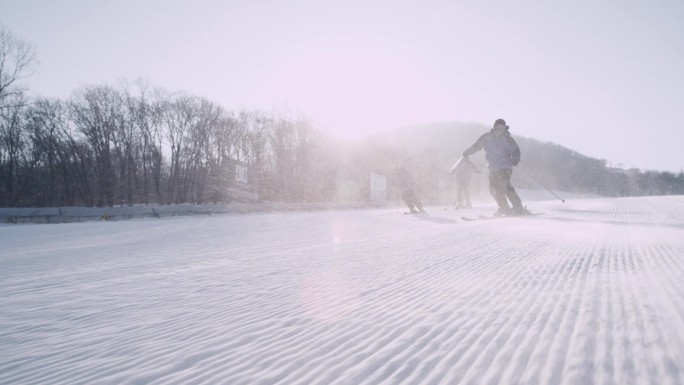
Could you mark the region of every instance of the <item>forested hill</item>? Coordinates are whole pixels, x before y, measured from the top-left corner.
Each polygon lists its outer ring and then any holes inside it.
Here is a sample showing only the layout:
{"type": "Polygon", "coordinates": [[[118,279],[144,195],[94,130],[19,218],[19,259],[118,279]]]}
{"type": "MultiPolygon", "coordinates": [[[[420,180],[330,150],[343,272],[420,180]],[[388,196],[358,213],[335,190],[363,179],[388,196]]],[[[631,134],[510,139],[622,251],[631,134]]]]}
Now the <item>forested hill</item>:
{"type": "MultiPolygon", "coordinates": [[[[513,137],[519,145],[522,153],[521,162],[514,172],[513,182],[516,186],[535,189],[546,188],[575,192],[592,193],[610,196],[660,195],[684,194],[684,173],[677,173],[632,169],[627,170],[609,167],[607,160],[589,157],[557,144],[519,136],[512,130],[513,137]]],[[[428,194],[442,190],[452,182],[444,173],[464,150],[474,143],[478,137],[490,129],[486,125],[472,123],[449,122],[407,127],[384,132],[369,140],[377,145],[381,143],[396,147],[395,151],[406,152],[400,157],[419,183],[428,194]]],[[[471,156],[471,160],[484,171],[487,169],[483,151],[471,156]]],[[[474,180],[474,189],[486,189],[486,183],[474,180]]]]}

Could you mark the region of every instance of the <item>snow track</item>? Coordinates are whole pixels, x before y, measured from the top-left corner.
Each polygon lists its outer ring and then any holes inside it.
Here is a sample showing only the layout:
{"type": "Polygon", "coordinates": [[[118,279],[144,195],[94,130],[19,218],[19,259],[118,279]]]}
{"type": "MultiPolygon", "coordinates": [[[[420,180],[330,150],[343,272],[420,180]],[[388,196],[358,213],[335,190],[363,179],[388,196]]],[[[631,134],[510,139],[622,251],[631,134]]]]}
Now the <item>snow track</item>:
{"type": "Polygon", "coordinates": [[[427,216],[400,216],[396,210],[347,211],[174,218],[129,221],[0,227],[0,384],[499,384],[684,384],[684,197],[652,197],[535,203],[534,211],[546,211],[545,216],[472,222],[460,221],[462,212],[430,208],[427,216]]]}

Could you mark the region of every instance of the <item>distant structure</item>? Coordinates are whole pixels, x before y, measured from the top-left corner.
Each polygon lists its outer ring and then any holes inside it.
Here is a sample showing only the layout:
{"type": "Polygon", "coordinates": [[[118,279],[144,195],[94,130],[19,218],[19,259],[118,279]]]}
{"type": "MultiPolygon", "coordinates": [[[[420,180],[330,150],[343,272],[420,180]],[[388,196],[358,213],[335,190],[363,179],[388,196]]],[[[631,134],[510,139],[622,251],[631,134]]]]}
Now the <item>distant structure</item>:
{"type": "Polygon", "coordinates": [[[387,184],[386,177],[372,172],[370,174],[370,200],[374,202],[385,202],[387,199],[387,184]]]}
{"type": "Polygon", "coordinates": [[[248,203],[254,203],[260,201],[259,193],[260,179],[257,172],[249,164],[232,159],[224,161],[217,176],[214,177],[211,184],[212,196],[212,201],[229,203],[233,201],[248,203]]]}

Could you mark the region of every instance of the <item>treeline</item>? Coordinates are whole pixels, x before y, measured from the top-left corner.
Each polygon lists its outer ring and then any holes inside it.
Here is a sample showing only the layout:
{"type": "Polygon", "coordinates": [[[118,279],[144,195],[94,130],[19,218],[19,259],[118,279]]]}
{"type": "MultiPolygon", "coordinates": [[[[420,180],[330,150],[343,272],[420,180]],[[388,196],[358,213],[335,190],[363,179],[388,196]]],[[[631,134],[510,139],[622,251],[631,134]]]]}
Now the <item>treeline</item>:
{"type": "MultiPolygon", "coordinates": [[[[393,167],[399,162],[410,170],[424,198],[431,200],[453,199],[453,179],[444,173],[457,156],[486,130],[485,126],[453,123],[400,130],[353,145],[332,142],[304,118],[275,111],[252,111],[232,112],[204,98],[160,89],[137,83],[114,86],[104,85],[83,87],[66,100],[28,99],[23,93],[5,99],[0,114],[0,207],[89,206],[230,202],[234,197],[227,193],[233,179],[225,172],[238,161],[249,166],[251,183],[258,189],[259,200],[292,202],[344,200],[367,200],[369,196],[369,173],[374,172],[391,177],[393,167]]],[[[512,180],[517,187],[591,193],[613,196],[684,194],[684,174],[678,173],[617,169],[608,167],[606,161],[589,157],[555,144],[517,137],[523,156],[512,180]]],[[[486,172],[473,179],[473,193],[487,196],[486,172]]],[[[472,158],[484,170],[486,166],[481,153],[472,158]]],[[[398,199],[390,179],[389,199],[398,199]]]]}
{"type": "Polygon", "coordinates": [[[130,84],[116,87],[106,85],[85,87],[76,92],[67,100],[25,100],[23,94],[14,97],[0,109],[0,206],[105,206],[156,203],[166,204],[187,203],[226,202],[233,198],[225,194],[230,182],[225,170],[237,161],[249,164],[251,183],[258,185],[260,199],[289,201],[330,200],[334,194],[334,162],[326,161],[327,154],[323,147],[324,139],[306,119],[277,112],[251,111],[233,113],[210,101],[199,97],[130,84]]]}
{"type": "MultiPolygon", "coordinates": [[[[513,176],[513,184],[517,187],[537,190],[547,188],[554,190],[581,193],[590,193],[608,196],[679,195],[684,194],[684,172],[677,173],[632,169],[626,170],[609,166],[606,160],[589,157],[559,145],[515,135],[515,127],[511,127],[512,132],[521,149],[522,159],[513,176]]],[[[423,195],[428,199],[453,200],[455,195],[455,181],[453,177],[445,176],[445,172],[478,137],[490,129],[483,124],[446,122],[404,128],[377,136],[373,141],[395,148],[393,159],[404,163],[414,177],[423,195]]],[[[471,192],[489,200],[486,166],[483,151],[470,157],[484,173],[473,176],[471,192]]],[[[376,172],[389,173],[390,166],[379,158],[367,164],[376,165],[376,172]]]]}

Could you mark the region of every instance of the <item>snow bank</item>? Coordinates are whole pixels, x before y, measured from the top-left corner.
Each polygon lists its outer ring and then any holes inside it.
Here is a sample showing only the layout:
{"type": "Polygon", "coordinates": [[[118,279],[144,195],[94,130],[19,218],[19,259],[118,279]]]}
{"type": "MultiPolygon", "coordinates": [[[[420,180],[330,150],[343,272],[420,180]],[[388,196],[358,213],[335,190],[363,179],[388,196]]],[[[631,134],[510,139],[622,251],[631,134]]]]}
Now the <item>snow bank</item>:
{"type": "Polygon", "coordinates": [[[182,205],[158,205],[111,207],[96,208],[88,207],[34,208],[0,208],[0,223],[64,223],[102,220],[113,221],[140,218],[157,218],[173,216],[226,214],[240,214],[262,212],[308,211],[319,210],[352,209],[384,207],[388,205],[375,202],[344,202],[342,203],[273,203],[247,204],[241,203],[194,205],[190,204],[182,205]]]}
{"type": "MultiPolygon", "coordinates": [[[[0,208],[0,223],[60,223],[79,222],[99,220],[122,220],[138,218],[157,218],[171,216],[226,214],[240,214],[260,212],[275,212],[360,209],[392,207],[404,207],[403,202],[329,202],[313,203],[309,202],[299,203],[270,203],[248,204],[235,202],[230,204],[180,205],[145,205],[97,208],[86,207],[32,208],[0,208]]],[[[536,190],[518,189],[519,194],[524,201],[545,201],[554,198],[547,190],[536,190]]],[[[597,198],[601,196],[591,194],[583,194],[564,192],[559,192],[556,194],[567,200],[597,198]]],[[[474,200],[474,203],[481,205],[491,205],[491,198],[482,200],[474,200]]],[[[433,202],[427,201],[426,204],[448,204],[448,202],[433,202]]]]}

